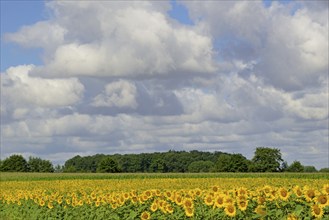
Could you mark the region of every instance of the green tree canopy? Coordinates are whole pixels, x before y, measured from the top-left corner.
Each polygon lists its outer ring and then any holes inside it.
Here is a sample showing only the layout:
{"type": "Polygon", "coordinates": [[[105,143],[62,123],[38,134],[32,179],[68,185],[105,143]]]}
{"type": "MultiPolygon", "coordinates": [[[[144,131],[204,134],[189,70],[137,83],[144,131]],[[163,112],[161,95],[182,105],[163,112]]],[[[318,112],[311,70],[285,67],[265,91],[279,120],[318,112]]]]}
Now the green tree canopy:
{"type": "Polygon", "coordinates": [[[28,166],[27,162],[22,155],[18,155],[14,154],[2,161],[1,171],[16,172],[28,172],[28,166]]]}
{"type": "Polygon", "coordinates": [[[317,169],[313,166],[304,166],[304,172],[312,173],[313,172],[317,172],[317,169]]]}
{"type": "Polygon", "coordinates": [[[294,161],[287,169],[288,172],[303,172],[304,170],[304,168],[302,164],[298,161],[294,161]]]}
{"type": "Polygon", "coordinates": [[[97,167],[97,172],[104,173],[115,173],[120,172],[120,170],[118,166],[118,163],[111,158],[109,157],[104,157],[99,163],[97,167]]]}
{"type": "Polygon", "coordinates": [[[281,153],[279,149],[264,147],[259,147],[257,148],[256,148],[254,156],[249,167],[249,170],[253,172],[276,172],[280,171],[280,166],[283,161],[281,153]]]}
{"type": "Polygon", "coordinates": [[[319,172],[328,173],[329,173],[329,168],[321,168],[319,171],[319,172]]]}
{"type": "Polygon", "coordinates": [[[30,173],[31,172],[54,172],[54,169],[52,163],[48,160],[44,160],[38,157],[29,157],[28,165],[30,173]]]}
{"type": "Polygon", "coordinates": [[[197,173],[202,172],[209,172],[213,169],[214,165],[215,164],[211,161],[195,161],[191,163],[188,167],[188,171],[191,172],[197,173]]]}
{"type": "Polygon", "coordinates": [[[221,154],[218,158],[218,160],[216,164],[216,171],[221,172],[246,172],[248,169],[248,161],[243,155],[239,154],[230,154],[232,155],[226,154],[221,154]]]}

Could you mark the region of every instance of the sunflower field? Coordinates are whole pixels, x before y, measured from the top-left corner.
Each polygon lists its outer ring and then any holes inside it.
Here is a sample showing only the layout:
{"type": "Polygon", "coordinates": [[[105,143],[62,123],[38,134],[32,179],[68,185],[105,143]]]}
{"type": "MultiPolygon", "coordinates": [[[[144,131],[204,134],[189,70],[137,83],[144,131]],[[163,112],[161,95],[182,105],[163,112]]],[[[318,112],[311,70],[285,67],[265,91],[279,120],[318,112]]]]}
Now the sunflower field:
{"type": "Polygon", "coordinates": [[[329,219],[329,185],[326,179],[249,177],[239,178],[224,177],[198,178],[190,178],[186,176],[182,178],[159,178],[96,179],[38,180],[29,181],[9,180],[1,181],[0,206],[0,219],[83,219],[118,219],[122,220],[135,219],[171,219],[175,220],[186,219],[283,219],[329,219]]]}

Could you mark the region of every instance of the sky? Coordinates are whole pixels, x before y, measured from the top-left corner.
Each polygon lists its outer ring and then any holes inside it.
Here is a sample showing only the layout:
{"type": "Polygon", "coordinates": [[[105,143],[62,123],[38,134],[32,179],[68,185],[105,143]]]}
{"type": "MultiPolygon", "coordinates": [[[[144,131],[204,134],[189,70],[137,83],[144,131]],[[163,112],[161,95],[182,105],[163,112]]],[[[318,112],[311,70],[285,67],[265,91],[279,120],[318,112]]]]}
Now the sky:
{"type": "Polygon", "coordinates": [[[14,154],[21,154],[26,157],[35,156],[50,160],[55,164],[62,164],[68,159],[76,155],[84,156],[99,153],[109,154],[120,153],[162,152],[170,150],[183,150],[218,151],[242,154],[251,160],[256,148],[264,146],[280,149],[283,157],[289,164],[296,160],[305,165],[313,165],[318,169],[329,166],[328,127],[328,1],[121,1],[1,1],[1,159],[14,154]]]}

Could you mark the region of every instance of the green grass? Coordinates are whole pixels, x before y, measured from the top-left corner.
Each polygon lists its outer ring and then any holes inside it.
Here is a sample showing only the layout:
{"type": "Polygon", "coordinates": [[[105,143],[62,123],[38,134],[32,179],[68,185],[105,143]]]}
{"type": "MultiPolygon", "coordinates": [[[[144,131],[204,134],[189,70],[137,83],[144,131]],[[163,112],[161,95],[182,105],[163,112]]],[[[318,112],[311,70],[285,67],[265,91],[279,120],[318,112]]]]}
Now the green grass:
{"type": "Polygon", "coordinates": [[[329,173],[117,173],[113,174],[95,173],[6,173],[2,172],[0,175],[0,181],[27,181],[50,180],[60,180],[83,179],[142,179],[165,178],[284,178],[317,179],[329,179],[329,173]]]}

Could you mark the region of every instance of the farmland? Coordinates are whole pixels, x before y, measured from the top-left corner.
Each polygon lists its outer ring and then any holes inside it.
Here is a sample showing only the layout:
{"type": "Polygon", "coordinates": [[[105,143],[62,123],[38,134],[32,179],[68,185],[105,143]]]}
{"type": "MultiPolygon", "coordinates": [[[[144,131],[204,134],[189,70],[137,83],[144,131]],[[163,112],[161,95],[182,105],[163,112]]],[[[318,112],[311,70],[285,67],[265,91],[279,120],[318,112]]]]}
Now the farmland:
{"type": "Polygon", "coordinates": [[[328,174],[268,173],[244,173],[239,174],[229,173],[179,174],[175,173],[169,174],[81,174],[1,173],[0,211],[2,219],[314,219],[329,218],[329,204],[328,197],[329,193],[328,174]]]}

